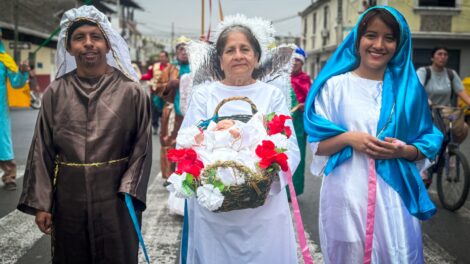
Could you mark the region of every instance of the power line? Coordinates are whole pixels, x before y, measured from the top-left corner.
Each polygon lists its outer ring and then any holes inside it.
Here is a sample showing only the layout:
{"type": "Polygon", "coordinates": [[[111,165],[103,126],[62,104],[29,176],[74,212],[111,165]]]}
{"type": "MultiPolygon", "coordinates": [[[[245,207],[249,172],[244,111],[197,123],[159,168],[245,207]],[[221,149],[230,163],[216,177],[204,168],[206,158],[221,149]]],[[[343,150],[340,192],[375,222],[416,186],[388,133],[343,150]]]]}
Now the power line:
{"type": "Polygon", "coordinates": [[[294,15],[293,15],[277,19],[271,20],[272,23],[275,24],[273,23],[278,23],[288,20],[300,17],[296,14],[294,15]]]}

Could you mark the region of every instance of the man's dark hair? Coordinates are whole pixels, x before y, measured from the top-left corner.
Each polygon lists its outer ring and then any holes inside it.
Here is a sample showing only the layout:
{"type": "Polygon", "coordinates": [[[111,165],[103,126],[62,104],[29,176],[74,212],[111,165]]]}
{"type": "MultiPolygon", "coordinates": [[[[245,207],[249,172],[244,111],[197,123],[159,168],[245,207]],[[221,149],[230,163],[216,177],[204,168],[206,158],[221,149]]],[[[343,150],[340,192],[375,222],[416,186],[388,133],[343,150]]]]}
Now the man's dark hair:
{"type": "Polygon", "coordinates": [[[162,50],[161,52],[160,50],[160,53],[164,53],[168,59],[169,57],[169,53],[166,51],[162,50]]]}
{"type": "Polygon", "coordinates": [[[440,46],[433,48],[433,50],[431,52],[431,58],[433,58],[435,54],[438,50],[444,50],[448,53],[449,53],[448,49],[446,47],[442,46],[440,46]]]}
{"type": "MultiPolygon", "coordinates": [[[[72,23],[69,27],[67,31],[66,45],[67,49],[70,49],[70,45],[71,37],[74,31],[80,27],[86,25],[94,26],[98,27],[97,23],[93,22],[89,20],[81,19],[83,20],[78,20],[72,23]]],[[[106,40],[107,42],[107,39],[106,40]]]]}

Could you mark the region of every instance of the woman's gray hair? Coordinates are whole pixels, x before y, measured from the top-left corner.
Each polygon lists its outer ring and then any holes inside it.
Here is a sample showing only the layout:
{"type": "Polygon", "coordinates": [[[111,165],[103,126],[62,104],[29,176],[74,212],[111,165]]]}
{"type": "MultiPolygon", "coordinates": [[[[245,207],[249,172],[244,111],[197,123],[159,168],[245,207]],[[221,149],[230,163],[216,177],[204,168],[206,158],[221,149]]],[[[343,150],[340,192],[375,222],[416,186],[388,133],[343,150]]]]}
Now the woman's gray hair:
{"type": "Polygon", "coordinates": [[[243,34],[244,34],[251,46],[254,51],[254,52],[257,57],[257,59],[258,63],[260,59],[262,54],[261,48],[260,44],[252,32],[249,28],[242,25],[235,25],[228,27],[223,31],[221,33],[218,38],[216,42],[216,48],[217,54],[221,57],[222,57],[225,46],[226,45],[229,34],[233,32],[239,32],[243,34]]]}

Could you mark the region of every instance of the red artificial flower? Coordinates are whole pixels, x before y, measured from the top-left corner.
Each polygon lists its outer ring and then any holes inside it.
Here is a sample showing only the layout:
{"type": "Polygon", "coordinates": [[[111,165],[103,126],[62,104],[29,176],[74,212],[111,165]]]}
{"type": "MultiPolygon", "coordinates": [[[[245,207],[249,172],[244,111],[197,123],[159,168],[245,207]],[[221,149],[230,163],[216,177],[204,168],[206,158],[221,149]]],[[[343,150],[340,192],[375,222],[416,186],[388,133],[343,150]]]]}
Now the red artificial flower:
{"type": "Polygon", "coordinates": [[[269,121],[267,125],[268,129],[268,135],[273,135],[279,133],[281,133],[287,136],[288,139],[291,136],[292,132],[290,128],[291,127],[285,126],[285,121],[293,118],[289,117],[291,116],[281,115],[274,115],[272,119],[272,120],[269,121]]]}
{"type": "Polygon", "coordinates": [[[287,164],[288,156],[284,153],[279,153],[274,156],[273,162],[275,162],[279,164],[283,172],[288,170],[288,162],[287,164]]]}
{"type": "Polygon", "coordinates": [[[186,149],[169,149],[167,153],[168,160],[172,162],[177,162],[183,159],[186,153],[186,149]]]}
{"type": "Polygon", "coordinates": [[[266,169],[272,165],[272,163],[276,163],[280,166],[283,171],[287,171],[288,167],[287,159],[288,159],[287,155],[284,153],[279,153],[275,150],[275,146],[273,142],[268,140],[263,140],[261,145],[258,145],[255,151],[256,153],[261,159],[259,163],[260,168],[265,169],[266,169]]]}
{"type": "Polygon", "coordinates": [[[291,134],[292,136],[292,131],[290,127],[288,126],[286,126],[285,129],[285,134],[287,138],[290,138],[291,134]]]}
{"type": "Polygon", "coordinates": [[[188,173],[195,177],[197,179],[199,179],[200,173],[204,166],[202,162],[200,160],[196,159],[197,160],[185,160],[181,161],[178,163],[177,168],[175,172],[178,174],[182,174],[184,172],[188,173]]]}
{"type": "Polygon", "coordinates": [[[273,142],[269,140],[263,140],[261,145],[258,145],[255,151],[256,154],[261,158],[268,157],[276,154],[275,146],[273,142]]]}
{"type": "Polygon", "coordinates": [[[184,160],[193,160],[197,159],[197,153],[192,149],[170,149],[167,154],[168,159],[173,162],[178,162],[184,160]]]}
{"type": "Polygon", "coordinates": [[[177,168],[175,172],[180,175],[184,172],[191,174],[197,179],[198,179],[201,171],[204,167],[203,162],[198,159],[197,154],[193,149],[172,149],[168,151],[167,156],[170,161],[178,163],[177,168]]]}

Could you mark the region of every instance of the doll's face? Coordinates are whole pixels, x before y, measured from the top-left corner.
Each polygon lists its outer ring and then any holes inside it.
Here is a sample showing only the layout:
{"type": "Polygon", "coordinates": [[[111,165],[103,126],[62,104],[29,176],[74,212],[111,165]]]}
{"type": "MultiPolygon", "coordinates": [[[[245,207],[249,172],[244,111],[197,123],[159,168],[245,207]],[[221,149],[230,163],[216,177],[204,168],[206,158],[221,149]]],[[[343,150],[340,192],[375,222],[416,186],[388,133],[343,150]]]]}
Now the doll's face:
{"type": "Polygon", "coordinates": [[[216,126],[213,130],[214,131],[222,131],[226,130],[235,125],[235,121],[228,119],[226,120],[222,120],[218,122],[216,126]]]}
{"type": "Polygon", "coordinates": [[[369,23],[364,34],[360,39],[359,50],[361,61],[359,67],[367,71],[377,72],[384,71],[388,63],[394,55],[397,47],[397,41],[394,36],[391,28],[389,28],[380,18],[373,18],[369,23]]]}

